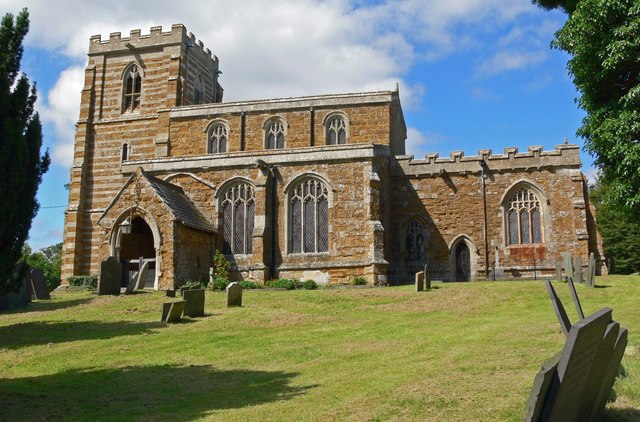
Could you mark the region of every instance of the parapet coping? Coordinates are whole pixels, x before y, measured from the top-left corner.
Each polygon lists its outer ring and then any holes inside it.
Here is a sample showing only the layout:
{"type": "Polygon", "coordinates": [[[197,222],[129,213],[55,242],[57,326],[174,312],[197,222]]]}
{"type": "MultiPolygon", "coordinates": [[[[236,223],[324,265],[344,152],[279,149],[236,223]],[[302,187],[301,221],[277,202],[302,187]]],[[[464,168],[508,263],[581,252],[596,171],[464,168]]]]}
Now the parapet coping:
{"type": "Polygon", "coordinates": [[[212,114],[233,113],[295,109],[301,109],[315,107],[329,107],[370,104],[389,103],[399,97],[397,91],[376,91],[372,92],[316,95],[312,96],[288,97],[271,99],[239,101],[226,103],[215,103],[175,107],[170,109],[170,118],[186,118],[212,114]]]}
{"type": "Polygon", "coordinates": [[[109,52],[121,50],[134,50],[139,48],[156,47],[162,45],[177,45],[187,41],[191,42],[190,46],[199,48],[200,51],[217,63],[218,58],[212,54],[210,49],[205,47],[201,40],[197,40],[194,34],[190,32],[187,34],[186,27],[182,24],[173,24],[170,31],[162,32],[162,26],[154,26],[150,28],[150,33],[146,35],[141,35],[141,29],[131,29],[129,37],[122,37],[121,32],[116,32],[110,33],[109,38],[103,41],[101,34],[94,35],[90,37],[89,50],[89,55],[109,52]]]}

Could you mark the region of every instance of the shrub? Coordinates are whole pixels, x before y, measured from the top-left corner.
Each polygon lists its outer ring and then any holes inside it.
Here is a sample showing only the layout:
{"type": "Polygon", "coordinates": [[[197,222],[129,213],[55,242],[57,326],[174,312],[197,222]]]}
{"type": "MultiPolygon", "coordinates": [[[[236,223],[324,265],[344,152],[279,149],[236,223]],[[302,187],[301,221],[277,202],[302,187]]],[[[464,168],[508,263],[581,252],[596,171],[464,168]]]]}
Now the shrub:
{"type": "Polygon", "coordinates": [[[302,283],[302,287],[307,290],[313,290],[318,288],[317,283],[313,280],[307,280],[302,283]]]}
{"type": "Polygon", "coordinates": [[[189,280],[180,287],[183,289],[189,289],[189,290],[205,288],[206,287],[203,282],[199,281],[189,280]]]}
{"type": "Polygon", "coordinates": [[[72,276],[68,277],[69,285],[74,286],[80,287],[84,287],[90,289],[97,289],[98,280],[98,276],[92,275],[94,276],[72,276]]]}
{"type": "Polygon", "coordinates": [[[229,276],[229,271],[231,267],[231,262],[220,252],[221,251],[217,249],[213,257],[214,279],[219,279],[217,278],[226,279],[228,282],[229,276]]]}
{"type": "Polygon", "coordinates": [[[351,284],[356,286],[361,285],[366,285],[367,283],[366,278],[361,276],[356,276],[351,279],[351,284]]]}
{"type": "Polygon", "coordinates": [[[213,290],[217,290],[224,291],[228,285],[229,285],[230,281],[228,278],[222,277],[215,277],[213,281],[213,287],[212,285],[213,290]]]}
{"type": "Polygon", "coordinates": [[[263,287],[261,286],[255,282],[244,280],[243,280],[238,283],[244,288],[242,289],[259,289],[263,287]]]}
{"type": "Polygon", "coordinates": [[[288,279],[274,279],[276,280],[271,280],[266,282],[265,284],[269,287],[274,288],[283,288],[289,290],[295,290],[296,286],[294,280],[288,279]]]}

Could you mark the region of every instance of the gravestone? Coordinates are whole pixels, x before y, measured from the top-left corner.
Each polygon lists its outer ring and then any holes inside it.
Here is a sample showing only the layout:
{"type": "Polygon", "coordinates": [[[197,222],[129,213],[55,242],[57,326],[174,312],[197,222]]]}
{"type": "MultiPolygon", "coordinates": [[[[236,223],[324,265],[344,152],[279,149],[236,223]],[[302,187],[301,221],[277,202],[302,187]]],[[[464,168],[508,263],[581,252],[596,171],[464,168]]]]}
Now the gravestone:
{"type": "Polygon", "coordinates": [[[431,279],[430,272],[428,267],[429,266],[425,264],[423,272],[424,274],[424,282],[425,290],[430,290],[432,286],[431,285],[431,279]]]}
{"type": "Polygon", "coordinates": [[[172,289],[167,289],[165,293],[167,297],[175,297],[176,295],[176,291],[172,289]]]}
{"type": "Polygon", "coordinates": [[[140,290],[144,288],[146,279],[149,271],[149,265],[150,265],[149,261],[145,261],[142,265],[141,269],[138,273],[135,285],[135,290],[140,290]]]}
{"type": "Polygon", "coordinates": [[[214,287],[215,271],[213,267],[210,267],[209,270],[209,286],[211,286],[211,289],[214,290],[214,287]]]}
{"type": "Polygon", "coordinates": [[[621,363],[628,340],[628,332],[626,328],[620,329],[614,346],[612,355],[606,367],[601,386],[596,399],[594,403],[591,415],[589,420],[600,420],[604,412],[606,404],[608,400],[616,378],[618,374],[621,363]]]}
{"type": "Polygon", "coordinates": [[[539,421],[542,413],[545,400],[557,370],[557,366],[560,359],[561,354],[559,353],[545,362],[539,372],[536,374],[525,412],[524,421],[539,421]]]}
{"type": "Polygon", "coordinates": [[[161,322],[165,323],[172,323],[179,322],[183,313],[186,301],[182,300],[184,301],[179,301],[163,303],[162,316],[161,322]]]}
{"type": "Polygon", "coordinates": [[[238,306],[242,306],[242,299],[243,289],[241,285],[237,282],[232,282],[226,287],[227,295],[227,307],[238,306]]]}
{"type": "Polygon", "coordinates": [[[565,335],[568,335],[571,325],[570,321],[567,315],[563,305],[549,280],[546,283],[548,293],[552,302],[557,318],[565,335]]]}
{"type": "Polygon", "coordinates": [[[190,317],[197,317],[204,316],[205,291],[206,290],[202,289],[183,290],[183,298],[186,302],[184,309],[184,315],[190,317]]]}
{"type": "Polygon", "coordinates": [[[570,290],[577,312],[579,319],[584,319],[585,317],[578,297],[575,287],[571,278],[568,278],[567,280],[570,290]]]}
{"type": "Polygon", "coordinates": [[[582,284],[583,284],[582,262],[581,256],[577,256],[576,259],[576,263],[574,269],[574,279],[577,283],[582,284]]]}
{"type": "Polygon", "coordinates": [[[111,256],[101,262],[101,269],[98,284],[98,295],[119,295],[120,291],[122,276],[122,265],[117,258],[111,256]]]}
{"type": "Polygon", "coordinates": [[[415,286],[416,292],[420,292],[424,291],[424,272],[417,272],[415,275],[415,286]]]}
{"type": "Polygon", "coordinates": [[[556,263],[555,272],[555,280],[558,281],[563,281],[562,274],[562,267],[560,263],[556,263]]]}
{"type": "Polygon", "coordinates": [[[24,264],[17,264],[14,269],[11,275],[13,280],[20,279],[18,291],[7,293],[4,295],[0,295],[0,310],[7,309],[11,310],[17,308],[26,307],[31,301],[31,294],[29,285],[30,283],[30,268],[24,264]]]}
{"type": "Polygon", "coordinates": [[[132,294],[135,289],[136,284],[138,275],[138,272],[134,272],[132,276],[129,279],[129,281],[125,291],[125,294],[132,294]]]}
{"type": "Polygon", "coordinates": [[[573,263],[572,256],[569,252],[565,252],[563,255],[564,259],[564,263],[565,277],[570,277],[574,280],[574,276],[573,263]]]}
{"type": "Polygon", "coordinates": [[[595,256],[593,252],[591,252],[589,258],[586,277],[586,282],[587,286],[592,288],[595,287],[595,272],[596,268],[595,256]]]}
{"type": "Polygon", "coordinates": [[[47,284],[43,272],[39,269],[35,268],[31,270],[30,277],[30,283],[32,298],[39,300],[47,300],[51,299],[47,284]]]}

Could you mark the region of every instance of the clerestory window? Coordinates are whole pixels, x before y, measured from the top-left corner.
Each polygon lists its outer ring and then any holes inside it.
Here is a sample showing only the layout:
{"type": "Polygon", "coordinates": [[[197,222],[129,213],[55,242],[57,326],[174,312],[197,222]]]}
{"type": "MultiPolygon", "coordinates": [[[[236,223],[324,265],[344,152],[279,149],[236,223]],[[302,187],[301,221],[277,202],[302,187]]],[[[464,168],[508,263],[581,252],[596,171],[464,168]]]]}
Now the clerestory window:
{"type": "Polygon", "coordinates": [[[265,130],[265,149],[283,149],[285,142],[285,123],[278,119],[274,119],[269,121],[266,125],[265,130]]]}
{"type": "Polygon", "coordinates": [[[254,229],[255,219],[255,191],[253,187],[247,183],[241,182],[233,185],[226,189],[222,197],[221,203],[221,207],[223,223],[223,253],[228,255],[235,254],[252,254],[252,237],[254,229]]]}
{"type": "Polygon", "coordinates": [[[315,253],[328,251],[328,218],[329,210],[327,186],[319,180],[312,178],[307,178],[295,185],[289,195],[289,253],[315,253]]]}
{"type": "Polygon", "coordinates": [[[208,134],[208,153],[213,154],[218,153],[222,153],[227,152],[227,127],[223,124],[215,124],[209,129],[208,134]]]}
{"type": "Polygon", "coordinates": [[[542,238],[542,222],[541,203],[539,198],[532,190],[524,188],[517,191],[509,200],[505,207],[507,211],[507,226],[508,240],[509,244],[538,244],[543,243],[542,238]]]}
{"type": "Polygon", "coordinates": [[[345,144],[347,139],[347,125],[345,117],[341,115],[334,115],[327,119],[325,126],[326,128],[326,141],[327,145],[334,145],[345,144]]]}
{"type": "Polygon", "coordinates": [[[131,113],[138,112],[140,108],[141,91],[142,83],[142,76],[139,67],[135,64],[130,66],[124,75],[123,86],[123,113],[131,113]]]}

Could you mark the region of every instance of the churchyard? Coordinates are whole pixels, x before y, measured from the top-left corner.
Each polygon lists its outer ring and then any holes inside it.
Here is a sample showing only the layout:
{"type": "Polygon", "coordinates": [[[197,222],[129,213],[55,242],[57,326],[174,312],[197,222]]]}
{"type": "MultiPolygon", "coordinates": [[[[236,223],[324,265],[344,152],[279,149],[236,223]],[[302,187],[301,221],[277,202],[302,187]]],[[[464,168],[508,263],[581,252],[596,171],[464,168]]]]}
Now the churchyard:
{"type": "MultiPolygon", "coordinates": [[[[543,280],[514,282],[436,283],[430,291],[416,292],[414,286],[283,291],[244,290],[241,307],[227,307],[226,293],[206,291],[205,317],[183,317],[179,324],[160,323],[162,304],[170,300],[163,292],[146,291],[130,295],[100,296],[84,291],[54,293],[50,301],[35,301],[26,308],[2,313],[0,319],[0,420],[358,420],[521,421],[534,379],[543,362],[560,351],[566,339],[549,300],[543,280]]],[[[640,276],[597,277],[596,288],[576,285],[585,314],[591,314],[606,306],[613,309],[613,318],[629,330],[629,342],[622,363],[624,376],[614,386],[616,401],[608,406],[607,421],[636,421],[640,415],[640,276]]],[[[553,282],[572,322],[579,320],[566,284],[553,282]]]]}

